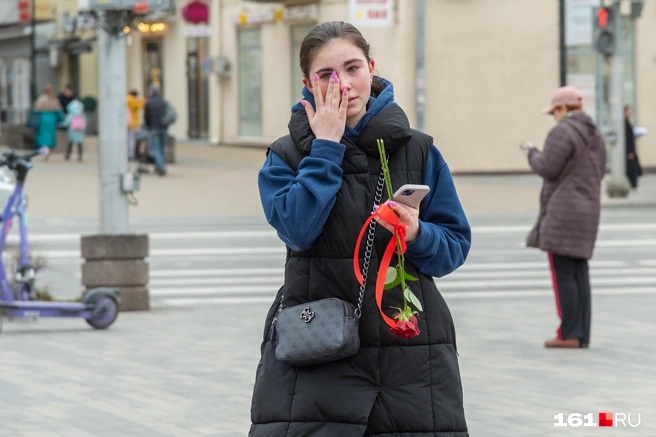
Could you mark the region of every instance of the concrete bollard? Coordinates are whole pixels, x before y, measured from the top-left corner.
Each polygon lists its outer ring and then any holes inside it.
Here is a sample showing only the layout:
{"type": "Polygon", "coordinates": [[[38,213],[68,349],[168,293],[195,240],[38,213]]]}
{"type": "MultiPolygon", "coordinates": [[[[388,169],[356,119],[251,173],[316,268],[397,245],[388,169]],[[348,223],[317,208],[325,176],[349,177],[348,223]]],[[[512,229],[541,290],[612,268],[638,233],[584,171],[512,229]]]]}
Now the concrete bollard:
{"type": "Polygon", "coordinates": [[[85,262],[82,266],[82,283],[87,291],[95,287],[114,287],[120,289],[120,311],[140,311],[149,310],[149,292],[147,286],[149,279],[149,272],[148,263],[144,260],[148,255],[148,234],[124,234],[122,235],[100,235],[82,236],[81,241],[81,252],[85,262]]]}

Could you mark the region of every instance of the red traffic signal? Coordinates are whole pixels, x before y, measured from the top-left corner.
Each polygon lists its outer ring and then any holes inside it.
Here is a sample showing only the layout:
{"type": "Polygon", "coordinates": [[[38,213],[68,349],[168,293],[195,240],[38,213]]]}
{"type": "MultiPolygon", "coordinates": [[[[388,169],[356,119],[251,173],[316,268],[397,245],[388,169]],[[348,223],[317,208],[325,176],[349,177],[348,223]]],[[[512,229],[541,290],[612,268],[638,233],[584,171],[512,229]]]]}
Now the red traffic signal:
{"type": "Polygon", "coordinates": [[[606,8],[600,8],[597,15],[597,22],[598,26],[603,28],[608,26],[608,22],[609,14],[606,8]]]}

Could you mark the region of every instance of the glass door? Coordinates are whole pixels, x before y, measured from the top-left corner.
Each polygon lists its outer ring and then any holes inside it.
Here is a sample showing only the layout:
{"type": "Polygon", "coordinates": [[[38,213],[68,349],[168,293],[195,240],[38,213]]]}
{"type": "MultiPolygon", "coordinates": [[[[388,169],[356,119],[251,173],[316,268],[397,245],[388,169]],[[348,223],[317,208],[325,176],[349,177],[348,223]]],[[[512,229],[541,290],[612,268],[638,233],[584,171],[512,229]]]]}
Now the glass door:
{"type": "Polygon", "coordinates": [[[208,79],[210,67],[208,55],[209,41],[208,37],[193,37],[187,39],[187,77],[189,130],[187,135],[191,138],[208,138],[209,110],[209,92],[208,79]]]}

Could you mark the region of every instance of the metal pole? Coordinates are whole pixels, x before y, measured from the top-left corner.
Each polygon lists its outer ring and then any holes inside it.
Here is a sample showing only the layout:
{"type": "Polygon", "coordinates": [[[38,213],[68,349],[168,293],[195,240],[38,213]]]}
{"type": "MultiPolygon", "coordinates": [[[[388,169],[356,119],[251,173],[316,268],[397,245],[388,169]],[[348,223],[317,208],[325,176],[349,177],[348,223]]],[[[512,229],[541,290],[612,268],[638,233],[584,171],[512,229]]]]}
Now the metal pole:
{"type": "Polygon", "coordinates": [[[36,100],[37,96],[36,73],[36,20],[35,13],[36,9],[35,5],[37,0],[31,0],[31,33],[30,37],[31,51],[31,78],[30,85],[31,101],[32,103],[36,100]]]}
{"type": "Polygon", "coordinates": [[[565,11],[565,0],[559,0],[559,54],[560,76],[560,86],[567,86],[567,57],[566,46],[565,11]]]}
{"type": "Polygon", "coordinates": [[[126,121],[127,117],[125,99],[127,92],[126,67],[126,41],[119,29],[121,29],[120,22],[121,12],[109,11],[103,14],[102,20],[116,30],[110,34],[107,29],[98,28],[99,92],[99,165],[101,192],[101,214],[100,231],[104,234],[127,234],[129,227],[128,202],[126,197],[121,191],[121,175],[127,172],[127,132],[126,121]]]}
{"type": "Polygon", "coordinates": [[[614,23],[615,27],[614,32],[616,36],[615,41],[615,51],[612,57],[611,77],[610,109],[612,125],[614,132],[611,150],[611,177],[607,185],[607,192],[610,197],[626,197],[630,191],[628,179],[626,175],[626,162],[623,101],[623,50],[621,36],[622,32],[620,10],[620,5],[616,2],[613,6],[613,13],[615,17],[614,23]]]}
{"type": "Polygon", "coordinates": [[[416,97],[417,119],[417,129],[424,132],[425,120],[425,82],[424,78],[425,70],[425,0],[417,0],[416,7],[417,7],[416,20],[417,36],[416,49],[416,97]]]}

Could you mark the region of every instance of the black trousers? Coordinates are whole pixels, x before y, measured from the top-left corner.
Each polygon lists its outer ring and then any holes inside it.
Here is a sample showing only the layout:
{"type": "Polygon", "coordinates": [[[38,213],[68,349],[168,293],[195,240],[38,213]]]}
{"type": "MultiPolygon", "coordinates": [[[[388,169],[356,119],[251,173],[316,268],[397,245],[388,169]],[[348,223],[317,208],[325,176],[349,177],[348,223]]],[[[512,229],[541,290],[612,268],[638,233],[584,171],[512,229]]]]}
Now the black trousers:
{"type": "Polygon", "coordinates": [[[559,339],[579,339],[582,345],[588,345],[590,341],[591,313],[591,290],[589,278],[588,263],[586,259],[576,258],[549,253],[549,259],[551,270],[557,310],[562,323],[557,331],[559,339]]]}
{"type": "MultiPolygon", "coordinates": [[[[66,160],[70,159],[71,154],[72,154],[74,143],[69,142],[67,147],[67,151],[65,155],[66,160]]],[[[78,158],[81,162],[82,159],[83,149],[83,144],[81,143],[77,143],[78,153],[78,158]]]]}

